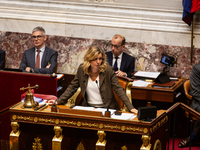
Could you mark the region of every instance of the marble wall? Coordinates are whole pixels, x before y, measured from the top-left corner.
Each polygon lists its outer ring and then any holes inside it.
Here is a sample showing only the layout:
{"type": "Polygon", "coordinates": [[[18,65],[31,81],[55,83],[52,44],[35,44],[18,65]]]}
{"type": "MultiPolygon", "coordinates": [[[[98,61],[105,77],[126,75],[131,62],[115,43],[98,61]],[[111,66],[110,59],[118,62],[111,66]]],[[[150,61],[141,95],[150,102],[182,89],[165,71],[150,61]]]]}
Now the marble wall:
{"type": "Polygon", "coordinates": [[[31,37],[30,33],[35,26],[43,26],[48,36],[47,46],[58,51],[58,72],[63,73],[70,73],[75,74],[77,67],[82,61],[83,56],[86,50],[92,45],[97,45],[101,47],[106,51],[109,51],[110,40],[114,34],[121,34],[125,36],[127,40],[125,51],[136,58],[136,70],[155,71],[162,71],[164,65],[160,63],[160,58],[162,53],[168,53],[178,58],[177,65],[170,69],[169,75],[176,76],[189,77],[193,64],[199,63],[200,51],[200,13],[196,12],[194,20],[194,43],[195,47],[192,58],[194,62],[190,63],[191,28],[181,20],[182,16],[182,0],[139,0],[141,1],[133,0],[0,0],[0,48],[6,51],[7,56],[6,67],[18,68],[24,51],[25,50],[32,47],[31,37]]]}
{"type": "MultiPolygon", "coordinates": [[[[150,44],[131,42],[127,42],[125,51],[136,58],[136,70],[151,71],[162,71],[164,65],[160,63],[161,54],[164,53],[172,54],[177,57],[177,65],[176,65],[170,69],[169,75],[173,76],[184,77],[189,77],[191,70],[192,66],[190,63],[190,58],[188,57],[190,54],[190,48],[181,46],[174,46],[166,45],[150,44]]],[[[77,38],[61,36],[48,35],[48,39],[46,45],[51,48],[59,52],[58,59],[58,73],[64,73],[75,74],[78,67],[81,62],[82,64],[83,57],[87,49],[92,45],[96,45],[102,48],[105,52],[111,50],[110,45],[110,40],[103,40],[91,39],[77,38]]],[[[31,38],[31,34],[24,33],[6,32],[0,31],[0,48],[6,51],[7,56],[6,67],[14,68],[18,68],[21,61],[24,50],[33,47],[33,44],[31,38]]],[[[193,62],[196,63],[198,62],[200,55],[200,49],[195,49],[194,52],[193,62]]]]}

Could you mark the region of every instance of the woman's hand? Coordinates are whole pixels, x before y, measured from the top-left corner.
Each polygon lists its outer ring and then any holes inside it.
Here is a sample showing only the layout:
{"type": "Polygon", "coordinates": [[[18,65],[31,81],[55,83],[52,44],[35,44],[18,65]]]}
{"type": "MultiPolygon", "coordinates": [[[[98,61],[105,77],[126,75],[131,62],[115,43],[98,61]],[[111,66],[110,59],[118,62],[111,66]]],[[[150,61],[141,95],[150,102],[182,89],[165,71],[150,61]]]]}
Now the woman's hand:
{"type": "Polygon", "coordinates": [[[131,109],[130,111],[133,113],[137,114],[138,112],[138,110],[136,109],[131,109]]]}

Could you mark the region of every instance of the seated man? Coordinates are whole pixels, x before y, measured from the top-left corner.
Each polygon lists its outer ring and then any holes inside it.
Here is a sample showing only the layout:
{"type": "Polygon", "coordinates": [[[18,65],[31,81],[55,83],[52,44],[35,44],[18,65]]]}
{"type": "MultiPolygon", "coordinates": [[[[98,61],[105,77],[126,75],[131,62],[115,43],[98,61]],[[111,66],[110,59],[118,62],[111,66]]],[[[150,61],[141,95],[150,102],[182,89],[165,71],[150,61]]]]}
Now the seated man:
{"type": "MultiPolygon", "coordinates": [[[[190,77],[190,83],[191,89],[192,101],[191,108],[193,108],[195,110],[200,113],[200,63],[197,64],[192,67],[192,71],[190,77]]],[[[197,119],[194,126],[192,134],[192,136],[185,139],[181,141],[178,145],[180,148],[184,147],[188,147],[190,142],[190,138],[192,141],[192,145],[199,145],[200,143],[200,119],[197,119]]]]}
{"type": "Polygon", "coordinates": [[[0,69],[3,69],[5,65],[5,51],[4,51],[0,49],[0,69]]]}
{"type": "Polygon", "coordinates": [[[47,39],[47,37],[45,34],[45,30],[41,27],[37,27],[33,29],[32,34],[32,39],[35,47],[32,48],[25,51],[23,55],[23,56],[19,69],[21,69],[25,72],[31,72],[45,74],[51,74],[55,71],[57,64],[57,58],[58,54],[57,51],[56,51],[45,46],[45,43],[47,39]]]}
{"type": "Polygon", "coordinates": [[[116,34],[113,38],[112,37],[111,44],[112,44],[111,51],[107,52],[106,53],[108,61],[109,64],[114,67],[114,68],[116,75],[120,76],[131,77],[131,73],[134,72],[135,64],[135,58],[126,53],[123,52],[123,51],[125,48],[125,38],[121,35],[116,34]]]}

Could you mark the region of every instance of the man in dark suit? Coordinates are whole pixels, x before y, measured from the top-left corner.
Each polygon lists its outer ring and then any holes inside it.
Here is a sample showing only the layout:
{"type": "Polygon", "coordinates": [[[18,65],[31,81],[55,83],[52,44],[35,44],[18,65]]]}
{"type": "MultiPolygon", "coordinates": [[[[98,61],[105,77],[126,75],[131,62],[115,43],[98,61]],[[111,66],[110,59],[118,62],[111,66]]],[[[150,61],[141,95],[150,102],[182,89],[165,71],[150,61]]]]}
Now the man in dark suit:
{"type": "MultiPolygon", "coordinates": [[[[192,108],[198,112],[200,113],[200,63],[199,63],[195,65],[194,65],[192,69],[192,71],[190,77],[190,82],[191,90],[190,92],[192,96],[192,101],[191,108],[192,108]]],[[[181,141],[178,145],[180,148],[189,146],[190,140],[192,140],[192,145],[199,145],[200,143],[200,119],[197,119],[193,128],[192,136],[185,139],[181,141]]]]}
{"type": "Polygon", "coordinates": [[[56,51],[45,46],[45,43],[47,39],[47,37],[45,34],[45,30],[41,27],[37,27],[33,29],[32,34],[32,39],[34,43],[34,47],[25,51],[23,55],[23,56],[19,69],[21,69],[25,72],[31,72],[45,74],[51,74],[55,71],[57,64],[57,58],[58,54],[57,51],[56,51]]]}
{"type": "Polygon", "coordinates": [[[5,51],[4,51],[0,49],[0,69],[3,69],[5,65],[5,51]]]}
{"type": "Polygon", "coordinates": [[[116,75],[121,76],[127,77],[131,77],[131,73],[134,72],[135,64],[135,58],[131,56],[126,53],[123,52],[123,51],[125,48],[125,38],[121,35],[116,34],[113,38],[112,37],[111,44],[112,44],[111,51],[107,52],[106,53],[109,65],[110,64],[114,68],[116,75]]]}

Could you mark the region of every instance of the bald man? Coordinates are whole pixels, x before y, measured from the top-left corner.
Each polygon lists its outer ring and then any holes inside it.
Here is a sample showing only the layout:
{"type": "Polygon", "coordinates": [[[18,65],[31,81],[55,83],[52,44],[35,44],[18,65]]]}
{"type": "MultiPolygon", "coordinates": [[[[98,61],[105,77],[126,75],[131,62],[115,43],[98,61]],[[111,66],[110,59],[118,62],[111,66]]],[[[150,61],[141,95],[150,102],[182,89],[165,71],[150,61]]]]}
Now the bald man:
{"type": "Polygon", "coordinates": [[[112,44],[111,51],[107,52],[106,53],[109,65],[110,64],[114,68],[116,75],[121,76],[127,77],[131,77],[131,73],[134,72],[135,64],[135,58],[126,53],[123,52],[125,48],[125,43],[126,41],[124,36],[117,34],[112,38],[111,43],[112,44]]]}

